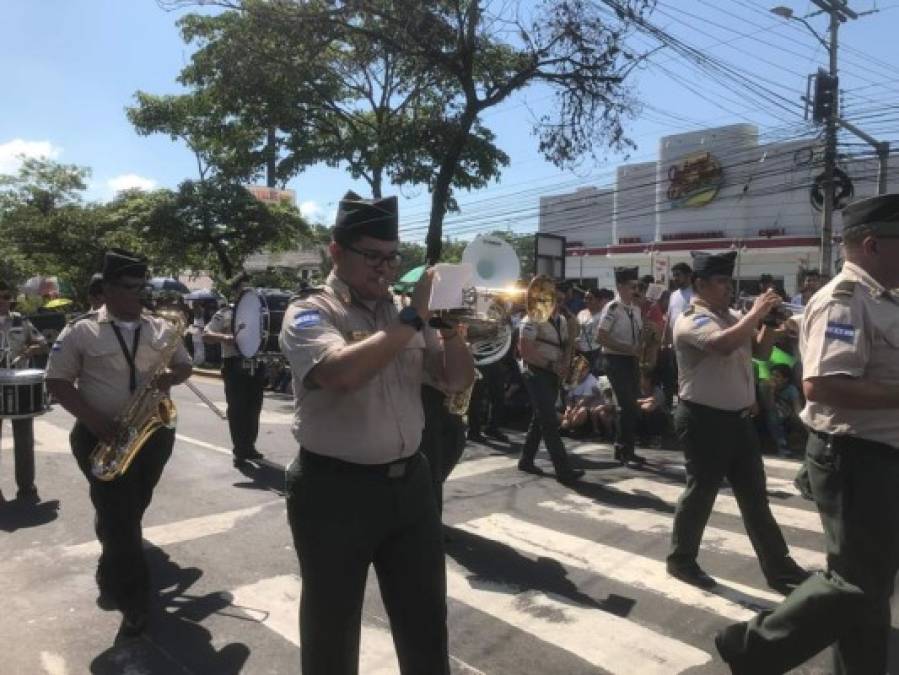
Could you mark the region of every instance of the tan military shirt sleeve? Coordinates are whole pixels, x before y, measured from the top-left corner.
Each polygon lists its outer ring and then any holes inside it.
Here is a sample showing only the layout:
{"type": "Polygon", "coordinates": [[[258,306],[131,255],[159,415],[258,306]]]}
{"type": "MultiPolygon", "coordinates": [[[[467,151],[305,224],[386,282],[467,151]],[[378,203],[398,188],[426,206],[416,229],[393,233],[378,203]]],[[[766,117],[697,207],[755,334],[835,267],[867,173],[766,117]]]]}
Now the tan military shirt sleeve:
{"type": "Polygon", "coordinates": [[[693,313],[688,315],[683,314],[678,318],[677,327],[678,338],[687,344],[696,348],[704,351],[708,342],[723,331],[714,318],[702,313],[693,313]]]}
{"type": "Polygon", "coordinates": [[[71,324],[66,326],[57,338],[51,349],[47,365],[46,378],[63,380],[74,383],[80,373],[82,362],[82,357],[78,340],[78,334],[75,328],[76,324],[71,324]]]}
{"type": "Polygon", "coordinates": [[[312,369],[321,362],[330,354],[346,346],[347,342],[340,330],[332,311],[325,302],[313,296],[291,304],[285,313],[280,338],[281,349],[288,359],[295,378],[308,388],[314,388],[306,378],[312,369]]]}
{"type": "Polygon", "coordinates": [[[831,299],[826,302],[816,303],[804,314],[801,334],[800,349],[802,354],[804,379],[840,375],[859,377],[864,375],[871,351],[872,337],[865,328],[862,303],[856,298],[831,299]]]}

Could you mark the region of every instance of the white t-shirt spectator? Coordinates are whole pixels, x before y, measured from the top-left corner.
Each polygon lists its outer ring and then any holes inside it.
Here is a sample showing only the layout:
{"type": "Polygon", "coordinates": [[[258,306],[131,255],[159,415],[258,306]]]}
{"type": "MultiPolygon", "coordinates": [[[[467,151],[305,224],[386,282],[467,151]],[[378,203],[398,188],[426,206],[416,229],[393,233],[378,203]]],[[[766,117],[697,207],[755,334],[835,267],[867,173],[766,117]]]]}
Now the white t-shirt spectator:
{"type": "Polygon", "coordinates": [[[673,291],[670,296],[668,308],[668,326],[673,328],[678,318],[689,305],[693,296],[693,288],[689,286],[685,288],[673,291]]]}

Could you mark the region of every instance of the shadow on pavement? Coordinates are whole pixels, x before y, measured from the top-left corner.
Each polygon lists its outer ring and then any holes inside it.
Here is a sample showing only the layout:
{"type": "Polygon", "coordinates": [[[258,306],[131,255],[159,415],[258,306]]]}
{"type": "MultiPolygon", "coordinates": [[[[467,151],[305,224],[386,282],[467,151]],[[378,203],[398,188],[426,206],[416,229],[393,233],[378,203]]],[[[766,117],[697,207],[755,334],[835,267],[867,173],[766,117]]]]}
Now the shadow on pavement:
{"type": "Polygon", "coordinates": [[[449,535],[449,540],[446,544],[446,553],[472,574],[471,584],[489,587],[496,584],[511,586],[510,592],[534,590],[559,596],[583,606],[597,609],[622,617],[628,617],[636,601],[613,593],[603,600],[598,600],[582,592],[567,576],[567,572],[563,565],[554,559],[543,557],[533,560],[518,553],[514,548],[463,530],[445,526],[445,530],[449,535]]]}
{"type": "Polygon", "coordinates": [[[234,483],[234,487],[248,489],[267,490],[283,496],[285,492],[285,467],[279,464],[264,459],[260,461],[251,461],[246,467],[235,469],[251,480],[234,483]]]}
{"type": "MultiPolygon", "coordinates": [[[[147,629],[140,637],[131,638],[118,634],[112,646],[93,659],[89,671],[95,675],[117,675],[123,673],[171,673],[175,672],[212,673],[219,675],[238,675],[249,657],[250,649],[245,643],[233,642],[217,648],[213,643],[212,634],[199,623],[213,614],[220,613],[230,606],[232,598],[229,593],[217,592],[199,596],[186,593],[202,575],[202,570],[194,567],[183,568],[173,561],[163,550],[145,543],[145,551],[151,571],[155,596],[151,602],[147,629]]],[[[251,620],[241,615],[235,618],[251,620]]]]}
{"type": "Polygon", "coordinates": [[[52,500],[35,504],[16,500],[0,503],[0,531],[11,532],[21,529],[41,526],[53,521],[57,518],[60,505],[59,500],[52,500]]]}

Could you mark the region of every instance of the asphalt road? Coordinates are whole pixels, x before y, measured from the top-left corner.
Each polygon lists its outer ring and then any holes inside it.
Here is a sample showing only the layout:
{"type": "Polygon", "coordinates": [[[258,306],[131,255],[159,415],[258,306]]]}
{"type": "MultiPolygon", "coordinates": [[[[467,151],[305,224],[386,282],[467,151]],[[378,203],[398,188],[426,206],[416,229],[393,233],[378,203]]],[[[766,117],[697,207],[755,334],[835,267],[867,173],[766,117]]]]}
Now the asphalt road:
{"type": "MultiPolygon", "coordinates": [[[[67,434],[73,420],[59,407],[36,420],[38,505],[0,504],[0,576],[6,589],[0,620],[3,648],[0,672],[4,675],[115,673],[277,674],[299,672],[297,609],[301,583],[288,529],[282,495],[284,468],[297,452],[290,431],[292,400],[267,393],[258,445],[266,460],[244,472],[232,468],[227,426],[183,386],[174,392],[179,411],[178,442],[144,520],[144,536],[157,594],[148,631],[138,639],[117,638],[120,614],[98,610],[93,575],[97,553],[86,484],[69,452],[67,434]]],[[[500,443],[470,446],[445,489],[450,642],[454,673],[520,674],[525,673],[708,674],[729,672],[717,659],[712,642],[714,631],[778,600],[766,587],[730,494],[722,490],[705,538],[701,564],[723,583],[715,592],[703,592],[666,577],[664,566],[674,505],[683,485],[682,460],[676,451],[643,451],[652,461],[642,471],[617,467],[605,445],[569,443],[588,472],[585,482],[573,489],[515,470],[516,447],[500,443]]],[[[799,463],[788,460],[767,459],[770,498],[794,556],[801,564],[823,566],[821,525],[810,504],[796,495],[791,482],[799,463]]],[[[361,674],[397,673],[387,620],[372,575],[365,601],[361,674]]],[[[9,424],[3,427],[0,487],[9,499],[15,494],[9,424]]],[[[220,380],[194,377],[195,384],[224,409],[220,380]]],[[[828,673],[829,656],[823,654],[797,673],[828,673]]],[[[899,672],[899,640],[894,629],[894,672],[899,672]]]]}

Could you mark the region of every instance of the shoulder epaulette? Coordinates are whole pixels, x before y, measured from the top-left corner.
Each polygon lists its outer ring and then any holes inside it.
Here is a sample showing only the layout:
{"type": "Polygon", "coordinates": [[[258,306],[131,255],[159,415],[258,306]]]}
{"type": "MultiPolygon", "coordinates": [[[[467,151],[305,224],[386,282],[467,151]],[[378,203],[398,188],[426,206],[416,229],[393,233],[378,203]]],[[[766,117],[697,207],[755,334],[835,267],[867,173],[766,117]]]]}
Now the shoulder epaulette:
{"type": "Polygon", "coordinates": [[[305,299],[313,295],[316,295],[325,292],[325,286],[318,286],[316,287],[310,286],[300,290],[289,298],[288,304],[292,304],[297,301],[305,299]]]}
{"type": "Polygon", "coordinates": [[[610,302],[608,306],[609,310],[614,310],[618,307],[619,303],[617,300],[614,300],[610,302]]]}
{"type": "Polygon", "coordinates": [[[87,319],[92,318],[96,318],[98,312],[94,311],[89,311],[75,316],[67,322],[66,326],[72,326],[81,321],[87,319]]]}
{"type": "Polygon", "coordinates": [[[832,295],[835,297],[853,297],[857,283],[858,282],[848,279],[844,279],[836,284],[833,290],[832,295]]]}
{"type": "Polygon", "coordinates": [[[686,316],[688,316],[692,315],[695,311],[694,307],[692,305],[683,310],[682,314],[686,316]]]}

